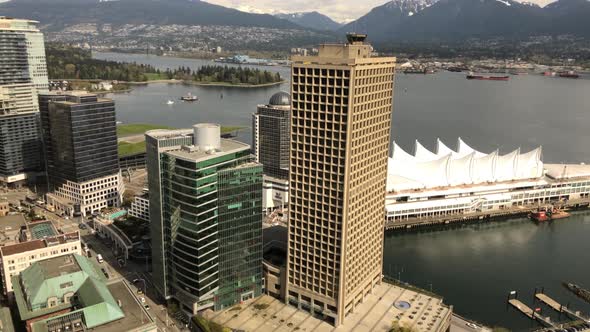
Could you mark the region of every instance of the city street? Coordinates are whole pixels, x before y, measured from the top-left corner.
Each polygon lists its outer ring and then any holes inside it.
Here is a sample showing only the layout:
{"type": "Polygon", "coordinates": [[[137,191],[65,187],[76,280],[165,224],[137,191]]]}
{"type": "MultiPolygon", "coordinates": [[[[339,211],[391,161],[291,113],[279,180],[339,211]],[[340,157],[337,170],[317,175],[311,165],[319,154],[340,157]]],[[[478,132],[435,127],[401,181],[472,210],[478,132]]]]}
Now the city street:
{"type": "Polygon", "coordinates": [[[109,275],[109,281],[121,279],[125,279],[130,283],[138,298],[145,298],[146,304],[150,307],[149,311],[152,316],[156,318],[156,321],[159,331],[181,331],[175,326],[179,325],[166,315],[166,306],[162,303],[153,300],[157,298],[150,280],[146,271],[146,265],[137,263],[133,261],[128,261],[121,267],[115,256],[109,243],[92,234],[87,230],[82,230],[87,233],[83,236],[83,240],[90,248],[93,261],[101,268],[105,268],[109,275]],[[103,256],[104,262],[99,264],[95,256],[99,253],[103,256]],[[137,294],[138,289],[142,290],[144,294],[137,294]],[[137,279],[140,279],[135,283],[132,282],[137,279]]]}
{"type": "Polygon", "coordinates": [[[146,262],[127,261],[121,266],[115,256],[108,240],[104,240],[94,234],[92,229],[85,219],[81,217],[66,219],[39,206],[35,206],[34,211],[39,215],[43,216],[54,223],[56,227],[65,233],[75,231],[79,231],[83,242],[89,246],[91,254],[91,260],[99,269],[103,269],[108,273],[109,277],[108,282],[124,279],[128,281],[138,297],[138,298],[145,297],[145,303],[150,306],[149,313],[155,318],[159,331],[165,331],[178,332],[187,329],[179,329],[178,326],[183,326],[180,322],[167,314],[166,304],[155,301],[157,298],[149,274],[149,267],[146,262]],[[103,264],[97,262],[97,254],[101,254],[104,260],[103,264]],[[80,223],[87,226],[83,229],[79,228],[80,223]],[[137,294],[138,289],[142,290],[144,294],[137,294]],[[136,283],[132,282],[137,279],[136,283]]]}
{"type": "Polygon", "coordinates": [[[477,331],[486,332],[492,332],[489,328],[481,326],[482,325],[476,324],[477,328],[471,327],[467,324],[474,324],[457,315],[453,315],[451,321],[450,332],[473,332],[477,331]]]}

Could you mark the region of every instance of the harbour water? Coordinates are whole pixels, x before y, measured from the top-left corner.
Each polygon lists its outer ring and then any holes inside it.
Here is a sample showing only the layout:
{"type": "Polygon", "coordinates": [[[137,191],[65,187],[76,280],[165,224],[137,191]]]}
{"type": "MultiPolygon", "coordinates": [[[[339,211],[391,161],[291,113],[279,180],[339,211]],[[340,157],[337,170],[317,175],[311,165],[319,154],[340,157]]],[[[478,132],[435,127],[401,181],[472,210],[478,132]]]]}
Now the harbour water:
{"type": "MultiPolygon", "coordinates": [[[[564,304],[570,302],[575,307],[590,313],[590,308],[561,288],[560,281],[572,281],[590,287],[590,267],[586,264],[590,251],[590,213],[578,213],[569,219],[538,226],[524,219],[518,219],[481,226],[467,226],[460,229],[403,235],[385,234],[384,273],[441,294],[461,314],[487,324],[503,326],[518,331],[538,326],[505,305],[506,296],[510,290],[520,291],[523,302],[532,305],[533,288],[544,286],[548,294],[564,304]]],[[[464,74],[443,72],[433,75],[397,75],[391,137],[409,152],[413,152],[413,141],[418,138],[426,147],[433,148],[438,137],[453,148],[459,135],[473,147],[486,153],[498,149],[505,153],[517,148],[527,151],[542,145],[544,162],[561,163],[590,162],[590,129],[590,79],[572,80],[531,75],[513,76],[509,82],[467,81],[464,74]]],[[[186,86],[179,84],[151,84],[134,88],[130,93],[108,95],[116,101],[118,120],[127,123],[150,123],[184,128],[198,122],[217,122],[223,125],[248,127],[240,132],[238,139],[251,143],[251,115],[258,104],[267,102],[271,95],[280,90],[289,90],[289,85],[255,89],[186,86]],[[199,102],[183,103],[177,98],[189,92],[198,96],[199,102]],[[175,105],[165,105],[168,99],[175,100],[175,105]]],[[[211,61],[109,53],[94,53],[95,58],[151,64],[161,69],[189,66],[194,69],[211,61]]],[[[288,79],[289,67],[259,67],[278,72],[288,79]]]]}

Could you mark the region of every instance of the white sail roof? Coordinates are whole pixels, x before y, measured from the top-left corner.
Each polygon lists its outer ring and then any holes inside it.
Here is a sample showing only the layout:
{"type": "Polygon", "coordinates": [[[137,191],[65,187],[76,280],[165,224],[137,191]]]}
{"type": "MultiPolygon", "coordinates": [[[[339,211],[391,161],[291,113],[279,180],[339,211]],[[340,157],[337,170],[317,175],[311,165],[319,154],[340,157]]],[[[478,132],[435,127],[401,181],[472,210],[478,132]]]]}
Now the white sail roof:
{"type": "Polygon", "coordinates": [[[510,153],[502,156],[498,156],[496,163],[495,172],[495,181],[500,181],[498,182],[514,180],[516,177],[516,173],[517,159],[520,152],[520,148],[510,153]]]}
{"type": "Polygon", "coordinates": [[[437,139],[437,155],[441,157],[444,156],[451,154],[454,156],[458,154],[450,148],[445,145],[440,139],[437,139]]]}
{"type": "Polygon", "coordinates": [[[455,159],[451,159],[448,169],[448,181],[449,185],[453,186],[469,184],[473,184],[472,173],[473,158],[476,152],[472,152],[472,153],[462,158],[455,159]]]}
{"type": "Polygon", "coordinates": [[[441,141],[437,139],[436,148],[438,153],[433,153],[417,141],[414,155],[409,154],[394,142],[393,147],[393,154],[388,163],[388,176],[387,187],[388,191],[398,191],[477,184],[541,178],[543,174],[542,149],[538,148],[526,153],[521,154],[519,149],[504,155],[499,155],[498,151],[486,154],[472,148],[459,138],[458,142],[457,151],[452,150],[441,141]]]}
{"type": "Polygon", "coordinates": [[[477,151],[465,143],[462,139],[463,138],[458,138],[458,145],[457,152],[459,155],[464,156],[473,152],[475,152],[475,157],[478,158],[485,156],[487,154],[477,151]]]}
{"type": "Polygon", "coordinates": [[[433,161],[438,159],[441,157],[426,148],[417,140],[415,142],[415,155],[414,153],[415,158],[421,161],[433,161]]]}

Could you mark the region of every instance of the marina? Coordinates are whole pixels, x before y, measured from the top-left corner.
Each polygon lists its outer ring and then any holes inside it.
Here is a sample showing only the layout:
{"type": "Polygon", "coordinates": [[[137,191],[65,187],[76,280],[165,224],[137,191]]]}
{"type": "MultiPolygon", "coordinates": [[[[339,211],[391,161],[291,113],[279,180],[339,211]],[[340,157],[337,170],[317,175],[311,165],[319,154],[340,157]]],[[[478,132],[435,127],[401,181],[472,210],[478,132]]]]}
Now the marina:
{"type": "Polygon", "coordinates": [[[519,294],[517,291],[511,291],[508,296],[507,303],[519,312],[531,320],[536,321],[546,328],[538,329],[537,332],[543,331],[547,332],[554,331],[586,331],[590,330],[590,319],[579,311],[574,311],[563,305],[544,293],[544,288],[538,289],[536,287],[534,296],[533,309],[517,298],[519,294]],[[555,319],[543,313],[543,308],[538,304],[544,305],[559,313],[559,316],[555,319]],[[568,328],[576,328],[572,330],[568,328]]]}

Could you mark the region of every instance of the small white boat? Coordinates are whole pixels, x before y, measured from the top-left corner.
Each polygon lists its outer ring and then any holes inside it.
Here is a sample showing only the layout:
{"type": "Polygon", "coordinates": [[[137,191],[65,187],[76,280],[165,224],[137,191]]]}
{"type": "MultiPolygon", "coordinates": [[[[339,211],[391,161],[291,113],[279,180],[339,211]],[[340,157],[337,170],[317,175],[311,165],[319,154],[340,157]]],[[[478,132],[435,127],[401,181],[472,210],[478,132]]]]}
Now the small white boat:
{"type": "Polygon", "coordinates": [[[182,101],[193,102],[198,100],[198,97],[196,96],[194,96],[189,92],[187,95],[183,96],[180,98],[182,101]]]}
{"type": "Polygon", "coordinates": [[[173,105],[174,103],[174,101],[170,100],[168,100],[167,103],[167,105],[173,105]]]}

